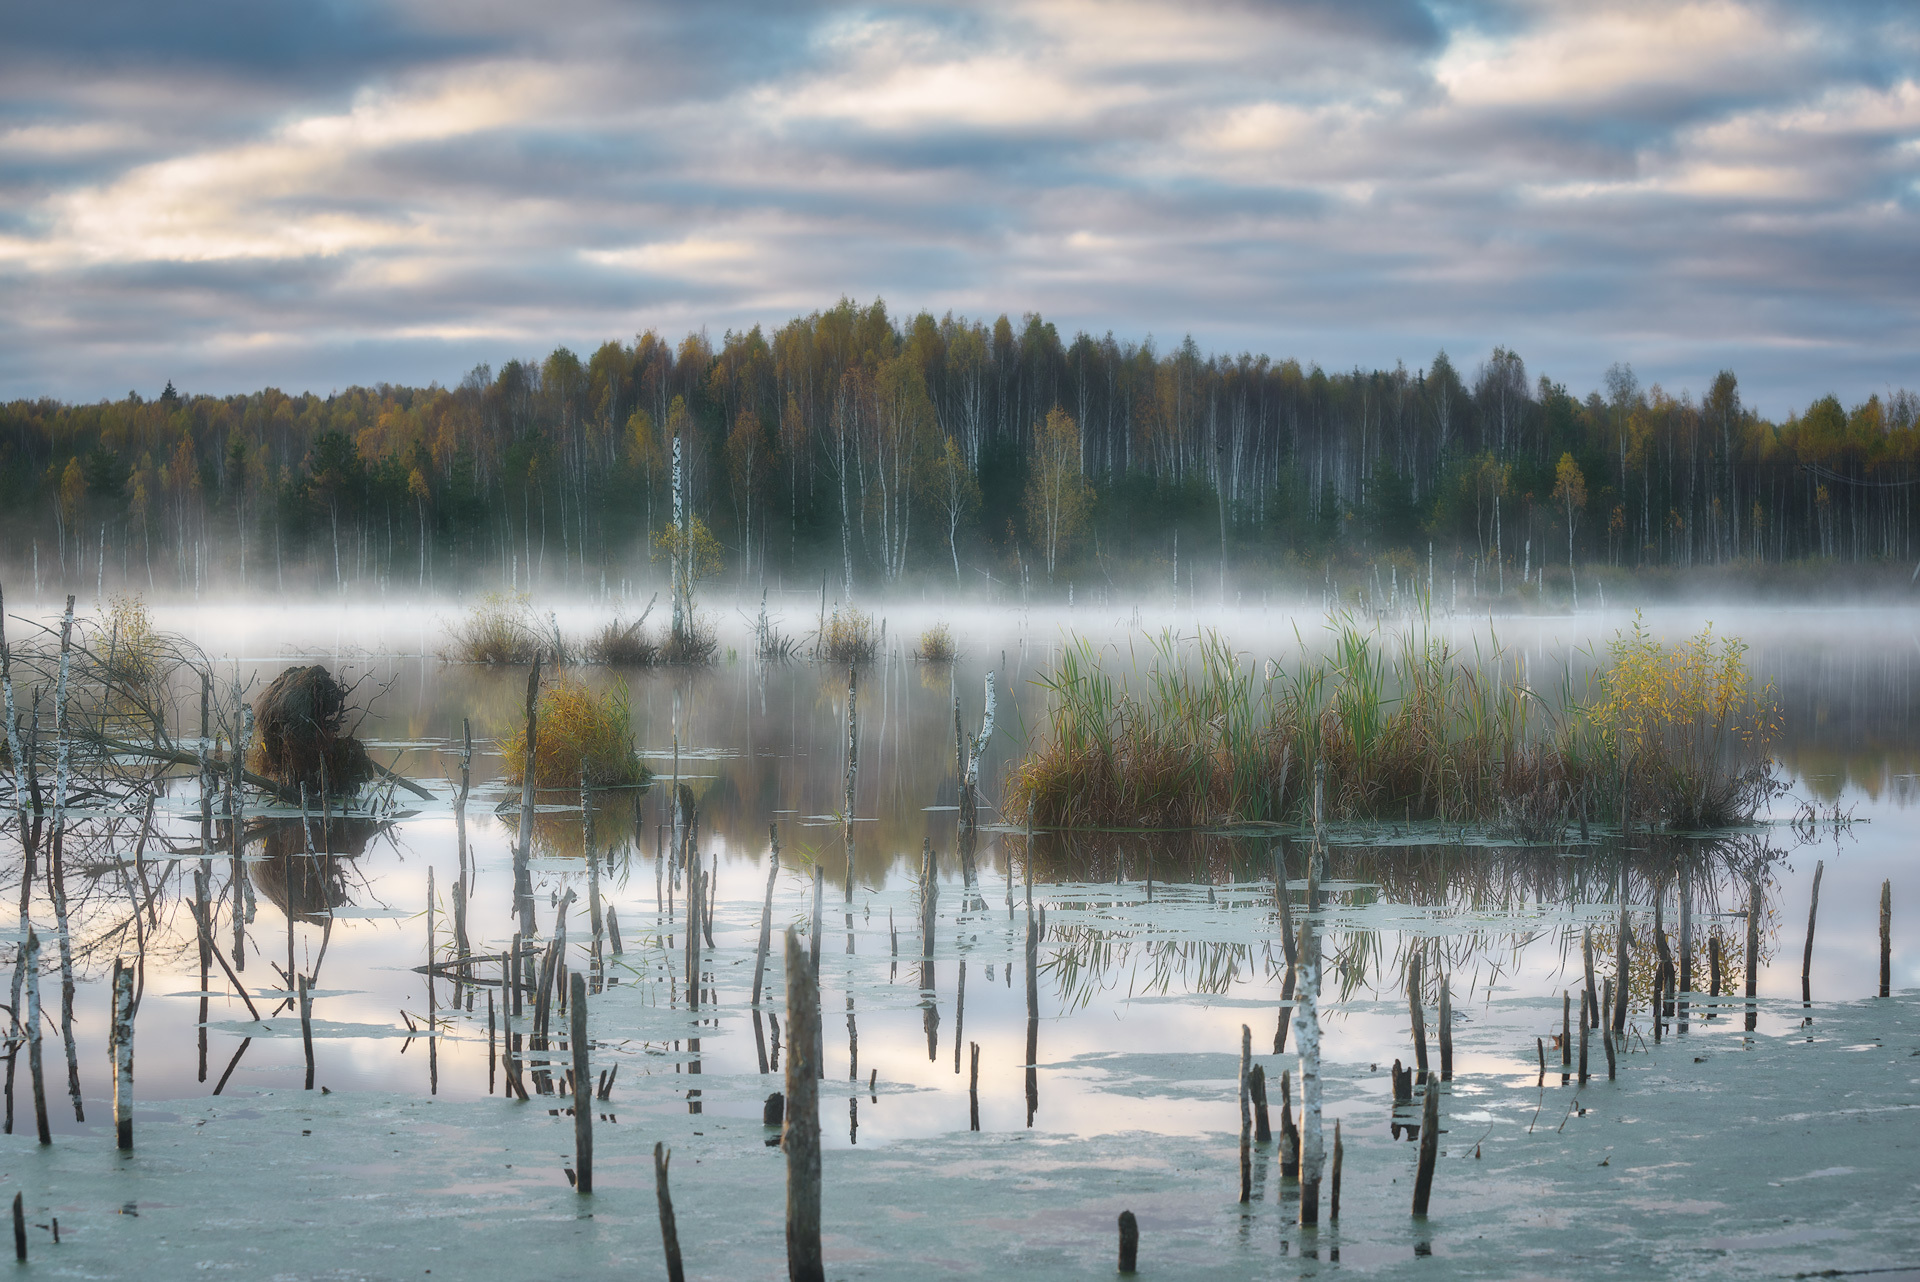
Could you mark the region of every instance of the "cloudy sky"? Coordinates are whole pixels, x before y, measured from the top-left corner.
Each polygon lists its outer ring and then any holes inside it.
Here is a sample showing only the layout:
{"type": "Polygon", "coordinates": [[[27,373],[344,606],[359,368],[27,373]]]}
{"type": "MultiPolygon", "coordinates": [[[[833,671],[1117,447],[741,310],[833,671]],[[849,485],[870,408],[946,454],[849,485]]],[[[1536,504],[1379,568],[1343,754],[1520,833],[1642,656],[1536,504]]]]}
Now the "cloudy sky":
{"type": "Polygon", "coordinates": [[[471,365],[660,330],[771,325],[847,296],[979,317],[1039,311],[1062,327],[1350,365],[1424,365],[1441,346],[1469,368],[1499,343],[1583,393],[1618,359],[1678,391],[1734,367],[1752,404],[1779,414],[1831,389],[1850,401],[1920,379],[1920,4],[1853,3],[1327,0],[833,6],[385,0],[89,0],[0,3],[0,395],[91,399],[139,390],[327,389],[382,380],[453,383],[471,365]]]}

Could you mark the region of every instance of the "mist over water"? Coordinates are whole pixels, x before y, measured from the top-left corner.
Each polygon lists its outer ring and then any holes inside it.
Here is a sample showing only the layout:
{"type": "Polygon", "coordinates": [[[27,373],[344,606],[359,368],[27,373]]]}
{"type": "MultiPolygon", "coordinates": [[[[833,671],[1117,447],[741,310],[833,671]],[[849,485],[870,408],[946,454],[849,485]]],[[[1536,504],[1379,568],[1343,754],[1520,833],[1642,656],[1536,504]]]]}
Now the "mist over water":
{"type": "MultiPolygon", "coordinates": [[[[1160,632],[1218,629],[1254,664],[1320,647],[1328,621],[1316,605],[1179,610],[1085,604],[1021,610],[901,600],[866,604],[887,627],[883,657],[862,670],[853,906],[856,956],[889,949],[888,909],[916,967],[915,884],[922,840],[932,842],[951,906],[958,899],[953,698],[976,727],[984,673],[997,672],[1001,731],[985,753],[979,904],[938,946],[931,1007],[951,1020],[960,959],[970,956],[964,1035],[1018,1063],[1021,989],[984,969],[1010,932],[1007,895],[1024,911],[1029,861],[1036,900],[1059,905],[1112,896],[1121,942],[1157,916],[1240,902],[1217,926],[1214,956],[1169,960],[1123,943],[1117,960],[1050,971],[1047,1060],[1169,1043],[1231,1050],[1240,1021],[1273,1024],[1280,975],[1270,914],[1273,848],[1284,847],[1294,879],[1305,870],[1298,830],[1027,834],[995,824],[1002,776],[1045,720],[1044,678],[1066,638],[1086,636],[1117,658],[1116,672],[1143,671],[1160,632]],[[961,655],[952,665],[915,663],[903,653],[935,621],[954,627],[961,655]]],[[[472,873],[465,925],[476,953],[503,949],[513,928],[510,867],[519,789],[505,786],[492,742],[518,725],[526,670],[449,664],[437,656],[458,601],[368,604],[239,602],[157,608],[156,625],[186,635],[254,693],[292,662],[323,662],[354,685],[362,736],[377,759],[427,786],[437,801],[397,800],[393,817],[349,834],[331,888],[255,849],[248,867],[258,898],[242,978],[256,993],[281,991],[290,903],[302,967],[323,947],[324,1080],[337,1089],[432,1089],[454,1097],[488,1093],[485,1005],[453,1015],[433,1049],[406,1034],[426,1021],[427,875],[432,868],[442,951],[461,864],[451,804],[463,718],[477,745],[465,837],[472,873]]],[[[712,606],[723,654],[712,668],[572,669],[589,686],[628,685],[638,751],[661,783],[597,798],[595,834],[604,894],[633,940],[674,929],[657,872],[674,761],[699,806],[700,850],[718,859],[721,942],[751,947],[770,823],[781,829],[783,872],[776,880],[775,923],[808,920],[807,867],[816,860],[827,870],[830,953],[846,945],[839,900],[846,671],[820,663],[762,664],[751,656],[753,600],[712,606]]],[[[1773,685],[1784,714],[1776,751],[1791,787],[1760,827],[1735,839],[1743,851],[1772,851],[1766,996],[1797,995],[1796,928],[1816,857],[1827,861],[1813,967],[1823,994],[1867,989],[1881,878],[1894,877],[1897,919],[1912,892],[1902,879],[1919,745],[1920,608],[1665,608],[1643,615],[1651,632],[1675,640],[1706,624],[1747,641],[1755,680],[1773,685]],[[1802,836],[1785,823],[1804,801],[1855,820],[1802,836]]],[[[1405,1056],[1396,966],[1412,941],[1441,938],[1460,986],[1482,1000],[1554,993],[1578,977],[1578,925],[1611,930],[1622,851],[1610,833],[1529,852],[1470,829],[1380,823],[1335,825],[1334,865],[1369,890],[1353,900],[1351,928],[1374,941],[1352,955],[1346,1001],[1329,1009],[1329,1054],[1372,1062],[1405,1056]],[[1476,862],[1494,867],[1493,883],[1458,873],[1476,862]]],[[[254,1038],[235,1059],[251,1021],[216,976],[203,1065],[190,915],[172,910],[150,944],[141,1054],[142,1093],[161,1099],[207,1092],[233,1066],[225,1094],[296,1081],[304,1066],[298,1035],[254,1038]]],[[[1500,649],[1535,683],[1583,682],[1632,615],[1618,610],[1552,617],[1388,619],[1386,628],[1431,627],[1471,663],[1500,649]]],[[[929,1029],[908,965],[874,991],[857,975],[859,1058],[895,1082],[954,1091],[951,1032],[929,1029]]],[[[1115,1101],[1082,1073],[1052,1074],[1036,1127],[1181,1129],[1205,1125],[1201,1114],[1115,1101]]],[[[535,831],[535,888],[544,928],[563,889],[587,894],[577,794],[543,794],[535,831]]],[[[719,974],[720,1022],[697,1053],[703,1073],[755,1072],[755,1046],[734,1027],[744,974],[719,974]]],[[[81,948],[81,1064],[102,1062],[101,980],[121,937],[81,948]]],[[[1701,841],[1639,835],[1623,857],[1635,871],[1628,902],[1647,904],[1644,870],[1701,841]]],[[[96,874],[74,930],[81,939],[126,917],[111,878],[96,874]]],[[[810,633],[821,607],[818,590],[769,596],[769,615],[782,631],[810,633]]],[[[945,1129],[923,1111],[870,1109],[860,1141],[945,1129]]],[[[563,634],[580,633],[612,613],[603,602],[553,604],[563,634]]],[[[172,824],[184,834],[197,815],[190,776],[171,788],[172,824]]],[[[144,863],[179,898],[190,866],[148,851],[144,863]]],[[[1743,911],[1740,887],[1706,880],[1702,910],[1743,911]]],[[[1895,948],[1895,986],[1920,978],[1912,949],[1895,948]]],[[[83,1071],[83,1088],[97,1110],[105,1077],[83,1071]]],[[[433,998],[443,1020],[453,987],[442,977],[433,998]]],[[[1722,932],[1735,952],[1743,926],[1731,917],[1722,932]]],[[[18,602],[12,613],[47,620],[46,608],[18,602]]],[[[659,1046],[623,1049],[641,1066],[659,1046]]],[[[231,867],[215,861],[216,901],[231,867]]]]}
{"type": "MultiPolygon", "coordinates": [[[[1066,645],[1085,637],[1123,684],[1143,683],[1164,639],[1218,630],[1252,672],[1321,652],[1335,633],[1322,604],[995,606],[940,598],[862,601],[886,640],[858,673],[858,762],[850,879],[843,840],[848,669],[804,657],[824,607],[819,589],[767,593],[769,624],[801,643],[793,662],[754,656],[759,596],[703,603],[719,644],[711,666],[548,669],[545,678],[626,691],[649,786],[595,790],[590,841],[577,789],[538,792],[528,868],[537,947],[567,921],[566,965],[589,977],[593,1069],[619,1072],[595,1122],[609,1154],[667,1135],[709,1163],[761,1143],[761,1099],[781,1086],[786,1015],[779,932],[814,930],[813,868],[821,869],[822,1139],[837,1163],[878,1148],[918,1181],[947,1169],[929,1147],[989,1140],[1062,1146],[1006,1153],[1008,1179],[1091,1180],[1129,1146],[1160,1145],[1181,1173],[1128,1196],[1206,1238],[1227,1178],[1242,1025],[1274,1099],[1298,1045],[1280,1032],[1288,971],[1273,891],[1278,864],[1299,914],[1313,834],[1297,822],[1159,831],[1029,831],[1001,816],[1006,775],[1047,729],[1048,679],[1066,645]],[[712,947],[700,954],[700,1007],[687,1007],[686,872],[674,863],[669,799],[679,783],[697,808],[696,849],[715,881],[712,947]],[[955,715],[976,731],[988,672],[998,688],[998,730],[982,756],[981,828],[971,868],[960,855],[955,715]],[[749,1001],[772,826],[781,844],[771,892],[774,957],[759,1011],[749,1001]],[[931,664],[909,657],[924,628],[951,627],[959,658],[931,664]],[[1045,914],[1030,1012],[1024,949],[1030,904],[1045,914]],[[938,873],[932,942],[921,936],[923,842],[938,873]],[[589,920],[596,890],[608,923],[597,950],[589,920]],[[980,1094],[969,1096],[970,1049],[978,1044],[980,1094]]],[[[1859,1027],[1877,982],[1880,884],[1892,880],[1894,992],[1920,986],[1920,954],[1910,943],[1920,607],[1664,606],[1637,616],[1651,635],[1677,642],[1704,627],[1743,640],[1754,682],[1771,686],[1782,713],[1774,749],[1787,789],[1752,825],[1707,834],[1567,826],[1558,839],[1527,845],[1485,822],[1332,821],[1321,874],[1326,1121],[1343,1125],[1350,1171],[1344,1268],[1387,1269],[1483,1233],[1531,1233],[1514,1197],[1542,1159],[1584,1169],[1632,1137],[1606,1129],[1678,1104],[1723,1055],[1806,1044],[1823,1058],[1750,1070],[1752,1080],[1858,1094],[1841,1049],[1882,1048],[1859,1027]],[[1461,1219],[1396,1246],[1366,1218],[1404,1216],[1400,1186],[1367,1184],[1412,1158],[1419,1105],[1393,1101],[1390,1066],[1413,1061],[1405,975],[1418,955],[1431,1040],[1441,984],[1453,1007],[1446,1129],[1489,1161],[1445,1188],[1461,1219]],[[1632,938],[1620,1098],[1564,1084],[1558,1035],[1583,986],[1582,935],[1609,979],[1623,906],[1632,938]],[[1652,1039],[1655,900],[1672,943],[1691,932],[1692,991],[1652,1039]],[[1753,1031],[1743,1025],[1748,894],[1757,883],[1762,903],[1753,1031]],[[1803,1006],[1802,950],[1816,865],[1821,901],[1803,1006]],[[1719,945],[1719,997],[1709,997],[1709,939],[1719,945]]],[[[425,787],[429,800],[377,783],[346,804],[300,809],[252,797],[237,869],[217,801],[212,853],[203,861],[195,773],[176,769],[141,840],[142,816],[77,805],[65,871],[76,982],[73,1028],[84,1124],[64,1092],[60,1036],[46,1038],[55,1144],[99,1144],[112,1116],[105,1022],[112,959],[145,950],[138,1023],[138,1126],[261,1126],[297,1116],[303,1135],[380,1148],[381,1118],[433,1101],[456,1128],[503,1110],[506,1013],[497,962],[522,924],[514,887],[520,788],[508,784],[498,742],[522,724],[528,669],[450,663],[440,654],[467,601],[235,601],[158,605],[153,623],[192,642],[250,699],[287,666],[321,662],[352,687],[355,731],[375,760],[425,787]],[[288,973],[314,974],[314,1085],[332,1091],[333,1122],[315,1122],[288,973]],[[199,961],[193,906],[202,885],[232,977],[199,961]],[[468,806],[456,808],[463,726],[474,744],[468,806]],[[466,983],[449,968],[462,939],[480,963],[466,983]]],[[[1387,612],[1346,623],[1444,637],[1460,663],[1538,691],[1584,690],[1633,611],[1549,616],[1387,612]]],[[[534,1109],[497,1115],[516,1139],[444,1130],[447,1160],[505,1168],[470,1195],[536,1199],[567,1190],[567,1094],[537,1091],[544,1052],[522,1047],[534,1109]]],[[[1725,1260],[1883,1260],[1899,1230],[1883,1217],[1825,1256],[1816,1239],[1728,1236],[1725,1260]]],[[[534,602],[565,639],[640,613],[645,600],[534,602]]],[[[19,940],[20,837],[11,811],[0,822],[11,918],[0,939],[19,940]]],[[[1684,1225],[1620,1222],[1630,1259],[1678,1248],[1684,1225]]],[[[58,622],[54,603],[8,601],[10,642],[58,622]]],[[[44,866],[24,897],[43,942],[56,934],[44,866]]],[[[371,1183],[443,1178],[397,1147],[371,1183]]],[[[1881,1197],[1885,1179],[1849,1149],[1857,1199],[1881,1197]]],[[[1289,1196],[1261,1147],[1255,1202],[1289,1196]]],[[[180,690],[175,740],[192,742],[198,691],[180,690]]],[[[1229,1276],[1269,1249],[1243,1234],[1222,1265],[1229,1276]]],[[[16,1083],[15,1138],[33,1133],[23,1067],[16,1083]]],[[[48,1016],[60,1007],[58,968],[42,963],[48,1016]]],[[[1033,1231],[1047,1237],[1064,1211],[1034,1206],[1033,1231]]],[[[693,1175],[694,1216],[720,1206],[693,1175]]],[[[883,1231],[841,1215],[842,1230],[863,1241],[883,1231]]]]}

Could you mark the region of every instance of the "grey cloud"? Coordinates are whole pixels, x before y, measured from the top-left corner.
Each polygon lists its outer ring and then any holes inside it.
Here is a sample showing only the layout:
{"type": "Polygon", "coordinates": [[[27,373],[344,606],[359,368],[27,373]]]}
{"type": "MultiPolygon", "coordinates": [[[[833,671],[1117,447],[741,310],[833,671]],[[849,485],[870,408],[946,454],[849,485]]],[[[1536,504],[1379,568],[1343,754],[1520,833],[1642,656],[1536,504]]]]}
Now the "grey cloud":
{"type": "MultiPolygon", "coordinates": [[[[853,11],[768,5],[630,6],[566,0],[553,7],[263,9],[200,52],[210,90],[166,52],[149,68],[134,57],[138,27],[89,49],[85,29],[35,27],[41,66],[0,90],[0,130],[35,121],[107,121],[146,131],[143,146],[70,156],[0,152],[0,394],[114,395],[173,379],[205,391],[455,379],[471,365],[660,328],[772,324],[845,295],[975,314],[1039,310],[1070,334],[1075,328],[1317,360],[1331,367],[1426,362],[1443,345],[1465,364],[1500,341],[1581,391],[1615,359],[1631,359],[1645,380],[1699,388],[1724,364],[1738,369],[1751,400],[1779,413],[1835,386],[1852,399],[1892,382],[1913,384],[1920,312],[1904,283],[1920,277],[1918,123],[1855,121],[1826,132],[1770,127],[1737,142],[1702,140],[1704,128],[1914,82],[1920,46],[1906,5],[1771,6],[1762,13],[1819,39],[1770,45],[1665,85],[1463,106],[1440,89],[1435,66],[1463,37],[1516,39],[1557,18],[1553,9],[1317,0],[1204,8],[1227,35],[1201,55],[1044,46],[1045,12],[955,5],[853,11]],[[270,134],[302,110],[336,110],[362,86],[404,91],[419,78],[482,65],[558,71],[563,101],[473,133],[368,147],[320,186],[235,195],[264,224],[343,214],[397,230],[388,242],[272,258],[89,260],[8,257],[59,237],[59,199],[160,155],[187,156],[270,134]],[[858,44],[831,39],[861,21],[896,24],[907,59],[1024,58],[1085,112],[912,120],[818,110],[821,84],[870,88],[858,44]],[[1698,157],[1818,176],[1811,189],[1782,196],[1675,180],[1698,157]],[[1273,103],[1333,110],[1232,149],[1210,134],[1273,103]],[[787,95],[805,115],[765,117],[787,95]],[[605,262],[592,253],[659,249],[605,262]]],[[[183,25],[199,31],[221,11],[205,8],[183,25]]]]}
{"type": "Polygon", "coordinates": [[[108,70],[170,68],[215,69],[227,77],[278,81],[353,78],[436,59],[477,54],[489,45],[468,35],[422,29],[391,6],[374,0],[200,0],[164,5],[135,0],[89,0],[81,4],[10,3],[6,5],[7,49],[0,65],[43,63],[108,70]]]}

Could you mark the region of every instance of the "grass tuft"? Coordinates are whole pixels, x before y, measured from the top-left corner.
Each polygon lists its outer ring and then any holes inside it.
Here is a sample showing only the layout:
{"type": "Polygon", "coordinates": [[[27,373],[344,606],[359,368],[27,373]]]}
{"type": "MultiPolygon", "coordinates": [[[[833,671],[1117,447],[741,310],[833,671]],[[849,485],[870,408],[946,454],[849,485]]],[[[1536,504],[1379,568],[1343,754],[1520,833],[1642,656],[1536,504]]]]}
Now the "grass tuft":
{"type": "Polygon", "coordinates": [[[532,663],[536,653],[549,643],[526,594],[491,592],[482,596],[464,618],[450,627],[446,646],[440,657],[450,662],[498,665],[520,665],[532,663]]]}
{"type": "Polygon", "coordinates": [[[660,648],[659,663],[700,666],[713,664],[718,652],[718,641],[712,626],[696,614],[689,614],[681,631],[677,634],[670,631],[660,648]]]}
{"type": "Polygon", "coordinates": [[[945,622],[939,622],[922,632],[914,657],[922,662],[945,663],[953,661],[959,653],[951,629],[945,622]]]}
{"type": "Polygon", "coordinates": [[[872,616],[848,605],[843,609],[837,608],[828,617],[818,639],[817,656],[821,661],[836,665],[870,662],[878,655],[880,637],[872,616]]]}
{"type": "Polygon", "coordinates": [[[639,667],[652,666],[661,662],[661,647],[642,631],[644,617],[629,624],[617,617],[604,625],[586,641],[585,654],[589,663],[613,666],[639,667]]]}
{"type": "MultiPolygon", "coordinates": [[[[543,788],[578,787],[583,777],[589,786],[606,787],[645,783],[651,776],[634,750],[629,691],[624,682],[616,682],[611,689],[598,695],[577,681],[562,677],[543,691],[538,704],[538,740],[535,761],[535,786],[543,788]]],[[[524,724],[500,740],[505,777],[514,784],[525,782],[525,731],[524,724]]]]}

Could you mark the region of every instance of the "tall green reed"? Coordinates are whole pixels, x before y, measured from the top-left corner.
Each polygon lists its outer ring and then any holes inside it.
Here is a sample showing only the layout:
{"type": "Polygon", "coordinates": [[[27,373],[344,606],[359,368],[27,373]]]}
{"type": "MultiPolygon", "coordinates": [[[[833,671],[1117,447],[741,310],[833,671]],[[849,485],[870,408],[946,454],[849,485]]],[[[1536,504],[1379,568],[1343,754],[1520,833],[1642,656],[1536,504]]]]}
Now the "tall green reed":
{"type": "MultiPolygon", "coordinates": [[[[1714,783],[1768,774],[1764,734],[1772,716],[1765,692],[1740,699],[1746,677],[1735,652],[1715,649],[1714,679],[1696,699],[1682,692],[1649,712],[1647,700],[1634,701],[1635,731],[1623,733],[1621,691],[1657,662],[1659,647],[1638,633],[1632,647],[1611,646],[1612,665],[1586,678],[1565,663],[1545,693],[1530,681],[1524,656],[1504,649],[1495,636],[1460,650],[1420,619],[1394,632],[1341,615],[1330,620],[1326,645],[1315,649],[1296,633],[1297,652],[1289,662],[1240,654],[1216,631],[1186,639],[1166,631],[1149,641],[1145,658],[1130,644],[1125,659],[1082,638],[1070,638],[1052,672],[1039,679],[1050,696],[1042,741],[1010,772],[1006,805],[1013,817],[1047,827],[1187,827],[1219,823],[1305,820],[1315,764],[1326,763],[1327,815],[1337,819],[1432,819],[1505,823],[1524,835],[1546,835],[1577,815],[1618,818],[1623,800],[1648,818],[1696,822],[1705,808],[1727,822],[1750,816],[1764,794],[1714,783]],[[1700,752],[1659,754],[1660,787],[1623,795],[1616,785],[1622,760],[1652,762],[1651,748],[1704,723],[1709,734],[1700,752]],[[1681,803],[1704,794],[1736,801],[1710,809],[1681,803]]],[[[1672,652],[1680,672],[1703,645],[1697,638],[1672,652]]]]}

